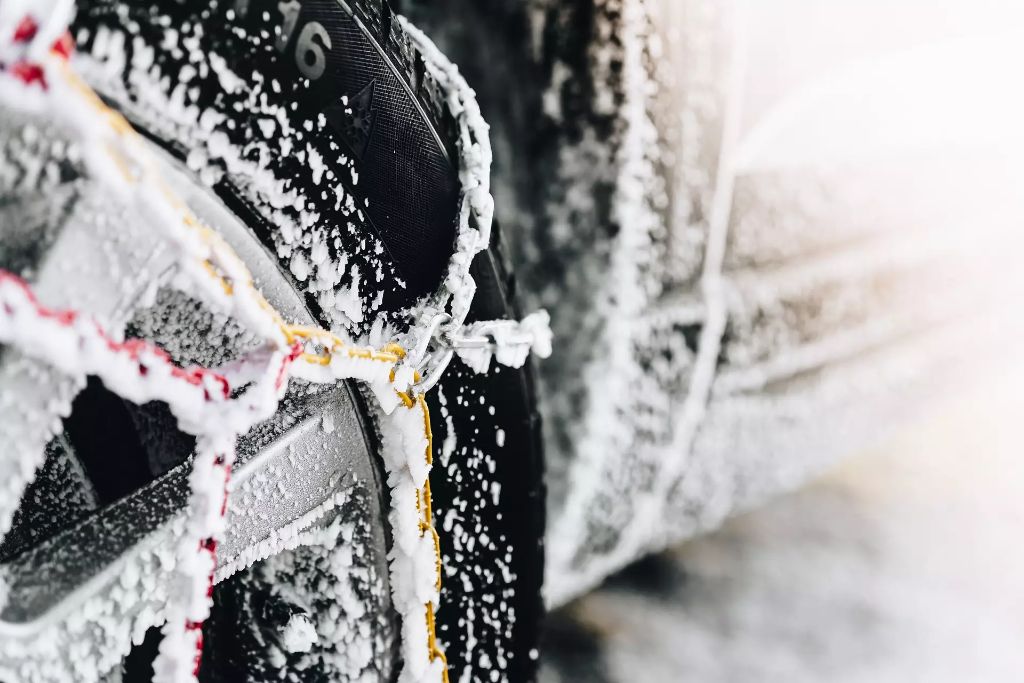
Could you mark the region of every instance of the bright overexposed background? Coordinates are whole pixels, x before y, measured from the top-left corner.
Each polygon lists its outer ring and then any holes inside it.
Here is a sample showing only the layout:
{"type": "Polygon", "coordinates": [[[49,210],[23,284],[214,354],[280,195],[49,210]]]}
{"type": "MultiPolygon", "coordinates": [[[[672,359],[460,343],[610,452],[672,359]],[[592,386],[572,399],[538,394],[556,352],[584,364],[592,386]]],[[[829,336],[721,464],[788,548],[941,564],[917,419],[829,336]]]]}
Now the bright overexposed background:
{"type": "Polygon", "coordinates": [[[1020,426],[1024,413],[1024,368],[1023,364],[979,377],[972,390],[948,398],[932,416],[911,426],[879,449],[853,457],[808,486],[727,523],[722,529],[638,564],[552,617],[544,681],[659,681],[763,681],[851,683],[925,681],[939,683],[1024,681],[1024,545],[1019,541],[1024,524],[1024,462],[1020,426]]]}

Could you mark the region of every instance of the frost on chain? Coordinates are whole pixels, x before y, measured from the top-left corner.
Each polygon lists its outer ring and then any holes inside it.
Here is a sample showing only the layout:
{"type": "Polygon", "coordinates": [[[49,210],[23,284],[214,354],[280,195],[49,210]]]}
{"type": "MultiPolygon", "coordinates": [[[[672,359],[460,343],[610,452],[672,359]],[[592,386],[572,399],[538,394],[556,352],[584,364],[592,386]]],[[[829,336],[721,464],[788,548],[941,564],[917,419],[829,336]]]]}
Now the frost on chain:
{"type": "MultiPolygon", "coordinates": [[[[199,451],[191,478],[192,497],[188,523],[178,542],[174,560],[168,564],[176,570],[175,591],[182,598],[170,603],[163,617],[185,628],[167,628],[155,670],[160,680],[189,680],[194,674],[190,662],[199,644],[199,626],[207,615],[207,601],[201,598],[213,569],[213,548],[211,544],[223,525],[218,511],[232,457],[233,437],[257,420],[273,411],[287,376],[288,358],[279,351],[266,356],[266,373],[240,397],[240,411],[215,411],[203,417],[181,406],[179,394],[162,395],[178,415],[179,425],[189,432],[200,434],[199,451]]],[[[418,521],[420,540],[415,549],[408,549],[409,560],[395,559],[393,564],[396,575],[409,574],[412,593],[419,602],[414,606],[407,597],[403,604],[412,611],[403,623],[407,644],[406,680],[436,679],[443,664],[430,633],[425,630],[424,609],[429,614],[436,605],[436,548],[432,539],[428,519],[418,521]]],[[[280,333],[274,329],[275,323],[252,305],[251,292],[243,291],[238,297],[226,296],[214,287],[196,286],[206,278],[189,260],[201,255],[212,245],[190,242],[192,236],[174,225],[176,217],[153,187],[144,183],[145,177],[134,198],[155,220],[151,223],[165,227],[173,251],[178,251],[181,274],[173,284],[186,287],[188,294],[208,299],[214,308],[222,308],[239,315],[243,323],[280,344],[280,333]]],[[[472,292],[468,282],[468,256],[485,245],[489,200],[480,190],[480,177],[485,184],[486,168],[477,152],[470,152],[474,160],[463,179],[469,182],[463,224],[472,219],[475,225],[462,233],[462,249],[446,281],[446,287],[458,294],[455,307],[467,308],[472,292]]],[[[357,356],[332,359],[331,367],[313,375],[328,381],[355,376],[369,380],[383,397],[386,380],[357,356]]],[[[103,66],[112,72],[124,66],[123,39],[117,33],[98,35],[93,49],[104,59],[103,66]]],[[[105,360],[86,360],[86,367],[137,401],[155,395],[134,390],[130,378],[120,382],[116,371],[103,365],[105,360]]],[[[118,174],[100,148],[86,145],[87,172],[109,182],[118,174]]],[[[248,275],[223,247],[214,243],[216,263],[237,283],[246,284],[248,275]]],[[[413,497],[400,505],[413,507],[421,497],[419,488],[425,485],[427,466],[408,458],[406,470],[414,482],[413,497]]],[[[418,412],[422,402],[416,404],[418,426],[407,426],[402,434],[418,428],[422,436],[409,442],[422,459],[427,443],[422,437],[426,416],[418,412]]],[[[146,386],[154,386],[160,396],[160,362],[147,362],[145,366],[146,386]]],[[[301,254],[292,258],[292,270],[299,281],[308,280],[310,273],[309,264],[301,254]]],[[[240,159],[217,157],[225,162],[228,172],[246,170],[254,180],[269,179],[248,167],[242,168],[240,159]]],[[[281,205],[286,189],[264,185],[262,200],[281,205]]],[[[211,376],[210,381],[200,378],[199,385],[205,391],[227,393],[228,384],[211,376]]],[[[232,90],[230,76],[223,73],[223,63],[211,57],[211,67],[228,93],[232,90]]],[[[61,359],[61,368],[72,375],[81,372],[76,354],[61,359]]],[[[171,100],[162,113],[183,116],[186,124],[193,113],[183,112],[171,100]]],[[[210,181],[215,180],[197,160],[196,155],[189,155],[189,163],[210,181]]],[[[324,246],[318,243],[313,246],[312,263],[324,262],[324,246]]],[[[352,266],[351,297],[358,298],[358,266],[352,266]]],[[[223,139],[213,136],[208,140],[211,150],[224,152],[223,139]]],[[[346,303],[349,322],[358,323],[361,313],[346,303]]],[[[188,348],[175,349],[175,356],[188,357],[188,348]]],[[[161,617],[152,613],[146,617],[147,623],[155,623],[161,617]]],[[[54,359],[39,349],[33,350],[47,361],[54,359]]],[[[385,401],[385,410],[393,408],[393,397],[385,401]]],[[[332,263],[328,269],[341,273],[342,267],[332,263]]],[[[141,61],[146,62],[144,46],[140,46],[141,61]]],[[[22,333],[35,331],[23,326],[22,333]]],[[[138,154],[139,150],[129,150],[130,155],[138,154]]],[[[203,128],[203,121],[192,120],[203,128]]],[[[232,341],[240,335],[231,334],[232,341]]],[[[398,376],[411,375],[403,371],[398,376]]]]}

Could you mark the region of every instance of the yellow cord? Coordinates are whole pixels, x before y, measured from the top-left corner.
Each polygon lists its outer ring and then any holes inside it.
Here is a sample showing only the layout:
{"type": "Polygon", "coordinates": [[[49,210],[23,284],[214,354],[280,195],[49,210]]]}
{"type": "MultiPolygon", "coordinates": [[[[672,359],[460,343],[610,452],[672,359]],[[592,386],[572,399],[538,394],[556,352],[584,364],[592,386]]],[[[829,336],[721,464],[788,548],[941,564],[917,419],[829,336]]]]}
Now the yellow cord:
{"type": "MultiPolygon", "coordinates": [[[[421,534],[428,530],[432,535],[434,544],[436,567],[436,580],[435,587],[440,595],[442,580],[442,565],[439,536],[433,525],[430,482],[428,477],[423,486],[422,493],[417,492],[417,501],[423,499],[423,518],[421,522],[421,534]]],[[[443,666],[442,671],[442,683],[449,683],[448,663],[444,653],[437,644],[434,605],[430,602],[425,603],[428,640],[427,644],[430,661],[440,660],[443,666]]],[[[433,437],[430,425],[429,409],[422,394],[416,394],[416,402],[423,413],[426,439],[425,459],[428,465],[432,464],[433,444],[433,437]]]]}

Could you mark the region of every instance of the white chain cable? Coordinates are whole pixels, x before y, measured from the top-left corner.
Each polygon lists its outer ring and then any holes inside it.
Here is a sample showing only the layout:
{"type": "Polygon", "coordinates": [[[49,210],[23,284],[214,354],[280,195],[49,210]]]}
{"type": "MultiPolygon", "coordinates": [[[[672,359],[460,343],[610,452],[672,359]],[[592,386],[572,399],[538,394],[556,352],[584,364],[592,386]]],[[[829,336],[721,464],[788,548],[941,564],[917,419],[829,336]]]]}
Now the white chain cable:
{"type": "Polygon", "coordinates": [[[468,324],[452,325],[451,317],[446,314],[438,314],[429,325],[430,335],[425,335],[417,356],[422,358],[419,365],[423,379],[416,386],[418,390],[425,392],[430,390],[441,378],[453,357],[458,356],[460,360],[476,373],[481,374],[488,372],[492,358],[502,365],[513,368],[521,368],[531,352],[540,358],[548,358],[552,352],[552,333],[550,327],[550,317],[546,310],[541,309],[526,316],[521,320],[501,319],[475,322],[468,324]]]}

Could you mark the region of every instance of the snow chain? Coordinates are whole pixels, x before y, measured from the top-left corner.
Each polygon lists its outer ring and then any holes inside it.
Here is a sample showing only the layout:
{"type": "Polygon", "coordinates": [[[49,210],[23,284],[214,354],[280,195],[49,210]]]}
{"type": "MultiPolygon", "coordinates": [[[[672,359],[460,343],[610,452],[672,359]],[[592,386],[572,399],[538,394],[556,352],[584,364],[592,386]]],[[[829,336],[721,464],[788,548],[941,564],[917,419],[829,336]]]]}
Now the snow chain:
{"type": "MultiPolygon", "coordinates": [[[[196,680],[202,648],[202,623],[209,614],[218,536],[223,530],[235,438],[274,413],[292,375],[323,384],[353,378],[368,383],[396,434],[385,433],[385,441],[398,443],[395,451],[382,454],[390,478],[411,480],[415,494],[418,542],[432,544],[434,558],[433,577],[416,576],[413,551],[394,540],[396,555],[392,560],[392,598],[403,616],[403,653],[410,680],[448,680],[447,661],[436,637],[435,612],[441,589],[441,543],[433,523],[429,474],[433,450],[430,417],[424,394],[436,384],[455,354],[480,373],[486,370],[492,356],[507,365],[520,366],[531,349],[543,357],[550,353],[550,332],[546,332],[546,313],[535,314],[521,322],[501,321],[454,326],[445,314],[434,317],[422,342],[410,352],[393,343],[378,349],[353,346],[327,330],[288,324],[255,287],[246,266],[219,235],[200,222],[163,182],[138,135],[121,115],[105,105],[67,64],[68,37],[62,35],[48,52],[16,69],[8,70],[28,87],[38,86],[55,97],[64,95],[87,111],[85,125],[78,123],[93,174],[121,196],[129,189],[142,214],[180,250],[179,266],[192,294],[237,319],[265,341],[258,350],[223,367],[180,369],[163,350],[140,340],[118,342],[95,321],[71,311],[49,310],[37,302],[28,285],[14,274],[0,270],[0,341],[73,376],[97,375],[110,390],[131,401],[164,400],[184,431],[197,436],[186,529],[177,549],[175,573],[188,590],[168,601],[160,651],[154,664],[155,680],[174,683],[196,680]],[[410,636],[420,631],[409,619],[411,595],[423,609],[424,642],[410,636]],[[425,645],[427,655],[425,667],[415,653],[425,645]],[[416,437],[400,427],[414,420],[416,437]],[[404,562],[413,568],[399,573],[394,565],[404,562]]],[[[27,15],[17,32],[30,47],[39,27],[27,15]]],[[[9,526],[11,510],[0,508],[0,538],[9,526]]],[[[392,510],[414,503],[392,497],[392,510]]]]}

